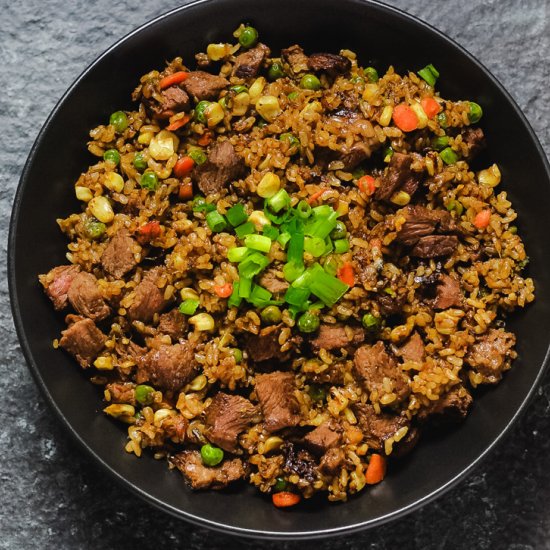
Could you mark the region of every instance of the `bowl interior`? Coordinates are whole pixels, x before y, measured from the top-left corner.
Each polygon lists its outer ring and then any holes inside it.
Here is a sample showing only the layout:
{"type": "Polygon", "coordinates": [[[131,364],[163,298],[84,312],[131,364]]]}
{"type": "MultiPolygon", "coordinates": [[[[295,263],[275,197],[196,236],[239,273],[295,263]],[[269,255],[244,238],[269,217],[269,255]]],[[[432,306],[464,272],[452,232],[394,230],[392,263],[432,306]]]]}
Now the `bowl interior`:
{"type": "Polygon", "coordinates": [[[112,473],[133,490],[172,513],[210,527],[257,536],[288,537],[322,536],[373,525],[397,516],[438,494],[459,478],[489,450],[522,408],[540,374],[549,343],[550,273],[545,267],[550,253],[548,242],[550,191],[548,167],[539,144],[518,109],[496,81],[470,56],[431,28],[389,7],[355,0],[283,0],[263,2],[252,0],[212,0],[186,6],[136,31],[106,53],[83,74],[59,104],[39,136],[26,167],[16,199],[10,237],[10,284],[15,320],[27,360],[44,392],[73,435],[112,473]],[[63,317],[55,313],[37,281],[37,275],[65,261],[65,242],[54,220],[78,209],[72,184],[93,160],[86,148],[89,129],[107,120],[112,111],[131,106],[130,95],[141,75],[179,54],[191,66],[196,52],[203,51],[209,42],[225,41],[242,21],[250,22],[259,29],[261,39],[275,51],[298,42],[308,52],[353,49],[363,64],[372,64],[382,70],[392,63],[398,71],[416,70],[432,62],[442,73],[437,86],[443,97],[475,100],[484,107],[482,125],[490,145],[479,163],[497,162],[503,173],[502,189],[508,192],[519,215],[519,227],[526,243],[537,288],[537,303],[510,319],[510,327],[517,334],[519,357],[501,385],[480,395],[465,423],[441,437],[425,438],[409,458],[391,471],[385,482],[368,490],[347,504],[330,505],[319,499],[289,513],[275,510],[268,499],[247,485],[223,492],[193,493],[184,487],[181,476],[147,454],[140,460],[124,452],[125,430],[101,414],[101,391],[88,383],[73,360],[50,345],[63,328],[63,317]]]}

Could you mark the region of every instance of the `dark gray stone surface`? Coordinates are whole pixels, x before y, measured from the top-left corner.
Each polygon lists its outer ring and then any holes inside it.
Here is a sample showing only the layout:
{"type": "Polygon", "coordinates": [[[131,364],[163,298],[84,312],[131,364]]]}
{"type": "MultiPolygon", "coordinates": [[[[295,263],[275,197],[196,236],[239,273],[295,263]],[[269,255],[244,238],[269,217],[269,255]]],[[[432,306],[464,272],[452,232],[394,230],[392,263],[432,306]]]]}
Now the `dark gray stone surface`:
{"type": "MultiPolygon", "coordinates": [[[[527,414],[502,444],[469,479],[437,501],[395,523],[361,534],[320,543],[275,544],[244,541],[193,527],[159,512],[114,484],[70,440],[43,401],[27,369],[14,332],[8,301],[5,260],[7,231],[11,205],[19,174],[36,134],[62,93],[89,63],[116,40],[142,23],[182,3],[177,0],[106,1],[62,0],[0,0],[0,51],[2,92],[0,96],[1,157],[0,170],[0,233],[1,237],[0,308],[0,478],[1,482],[0,541],[1,549],[52,548],[163,548],[182,547],[196,549],[230,547],[251,548],[394,549],[531,549],[550,548],[550,375],[546,378],[527,414]]],[[[441,29],[473,53],[501,80],[528,116],[546,151],[550,151],[550,8],[546,0],[392,0],[388,3],[404,9],[441,29]]]]}

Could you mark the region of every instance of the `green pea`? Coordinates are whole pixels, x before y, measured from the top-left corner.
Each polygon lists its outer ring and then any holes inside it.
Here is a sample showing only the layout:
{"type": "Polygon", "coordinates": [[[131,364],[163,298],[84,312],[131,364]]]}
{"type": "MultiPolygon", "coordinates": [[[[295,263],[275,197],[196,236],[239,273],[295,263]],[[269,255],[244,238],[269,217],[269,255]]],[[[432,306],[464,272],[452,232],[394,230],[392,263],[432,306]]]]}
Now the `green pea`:
{"type": "Polygon", "coordinates": [[[203,463],[207,466],[215,466],[219,464],[223,460],[224,456],[223,450],[210,444],[206,444],[201,447],[200,453],[203,463]]]}
{"type": "Polygon", "coordinates": [[[148,385],[138,385],[135,389],[135,398],[138,403],[142,405],[149,405],[153,403],[153,398],[154,388],[148,385]]]}
{"type": "Polygon", "coordinates": [[[115,149],[110,149],[106,151],[105,150],[103,157],[104,161],[109,161],[117,165],[120,163],[120,156],[119,152],[115,149]]]}
{"type": "Polygon", "coordinates": [[[85,231],[88,237],[92,239],[97,239],[102,236],[105,232],[106,228],[105,224],[99,221],[94,218],[90,218],[85,223],[85,231]]]}
{"type": "Polygon", "coordinates": [[[254,27],[250,26],[246,26],[241,32],[239,39],[239,43],[245,48],[250,48],[254,46],[258,40],[258,31],[254,27]]]}
{"type": "Polygon", "coordinates": [[[460,216],[463,212],[464,207],[463,206],[458,200],[453,199],[451,200],[450,200],[446,207],[449,212],[455,211],[458,216],[460,216]]]}
{"type": "Polygon", "coordinates": [[[446,128],[448,127],[448,121],[447,116],[445,112],[442,112],[438,114],[436,118],[440,126],[445,129],[446,128]]]}
{"type": "Polygon", "coordinates": [[[133,164],[136,169],[140,171],[142,171],[146,169],[148,165],[146,160],[143,154],[139,152],[137,153],[136,153],[133,160],[133,164]]]}
{"type": "Polygon", "coordinates": [[[159,183],[157,175],[153,172],[144,172],[141,177],[139,183],[141,187],[150,191],[155,191],[158,187],[159,183]]]}
{"type": "Polygon", "coordinates": [[[233,91],[236,95],[243,92],[248,92],[248,88],[246,86],[242,85],[235,85],[230,87],[230,91],[233,91]]]}
{"type": "Polygon", "coordinates": [[[195,118],[198,122],[205,123],[206,119],[205,110],[210,106],[211,102],[204,100],[198,103],[195,108],[195,118]]]}
{"type": "Polygon", "coordinates": [[[321,85],[320,81],[315,75],[311,74],[305,74],[300,81],[300,87],[303,89],[311,90],[315,91],[320,89],[321,85]]]}
{"type": "Polygon", "coordinates": [[[326,392],[325,388],[319,385],[311,384],[308,390],[308,394],[314,402],[315,401],[319,402],[323,401],[326,397],[326,392]]]}
{"type": "Polygon", "coordinates": [[[109,120],[109,123],[114,126],[116,133],[122,133],[128,126],[129,122],[126,114],[122,111],[117,111],[112,113],[109,120]]]}
{"type": "Polygon", "coordinates": [[[200,165],[207,161],[207,156],[205,152],[201,149],[197,148],[193,148],[195,149],[191,149],[188,153],[188,156],[198,165],[200,165]]]}
{"type": "Polygon", "coordinates": [[[233,348],[232,353],[235,360],[236,364],[240,364],[242,362],[243,358],[243,352],[238,348],[233,348]]]}
{"type": "Polygon", "coordinates": [[[431,144],[434,149],[438,151],[440,151],[447,147],[449,144],[449,137],[447,136],[440,136],[433,138],[431,144]]]}
{"type": "Polygon", "coordinates": [[[333,240],[342,239],[346,237],[347,233],[347,229],[345,223],[339,220],[338,220],[335,227],[330,234],[330,236],[333,240]]]}
{"type": "Polygon", "coordinates": [[[510,233],[515,234],[517,234],[517,230],[518,230],[516,226],[510,226],[508,229],[510,233]]]}
{"type": "Polygon", "coordinates": [[[370,331],[373,331],[379,328],[381,322],[380,318],[370,313],[365,313],[362,318],[362,324],[364,328],[370,331]]]}
{"type": "Polygon", "coordinates": [[[364,84],[365,82],[364,78],[361,77],[357,75],[354,75],[350,80],[352,83],[357,84],[364,84]]]}
{"type": "Polygon", "coordinates": [[[297,91],[293,91],[287,95],[287,98],[291,101],[292,101],[296,100],[299,96],[299,92],[297,91]]]}
{"type": "Polygon", "coordinates": [[[483,113],[482,109],[480,105],[474,102],[469,102],[470,108],[468,115],[468,117],[471,123],[475,123],[479,122],[483,114],[483,113]]]}
{"type": "Polygon", "coordinates": [[[285,76],[282,65],[278,62],[273,62],[270,67],[268,71],[268,79],[272,81],[276,80],[285,76]]]}
{"type": "Polygon", "coordinates": [[[373,67],[368,67],[364,69],[364,73],[369,82],[374,83],[375,83],[379,80],[379,76],[377,70],[373,67]]]}
{"type": "Polygon", "coordinates": [[[276,324],[280,322],[282,318],[282,314],[280,308],[276,306],[272,305],[263,309],[261,313],[261,318],[265,323],[270,324],[276,324]]]}
{"type": "Polygon", "coordinates": [[[319,329],[320,322],[318,316],[308,311],[301,315],[297,323],[298,328],[300,332],[307,333],[312,333],[319,329]]]}
{"type": "Polygon", "coordinates": [[[459,159],[459,157],[457,153],[450,147],[446,147],[446,148],[442,150],[439,154],[441,158],[445,163],[445,164],[450,165],[456,163],[459,159]]]}
{"type": "Polygon", "coordinates": [[[274,486],[273,487],[273,491],[277,493],[277,492],[281,492],[286,491],[288,487],[288,483],[284,478],[280,477],[278,477],[274,486]]]}
{"type": "Polygon", "coordinates": [[[291,154],[295,154],[299,149],[301,144],[299,139],[293,134],[288,132],[280,135],[279,137],[280,141],[287,142],[288,144],[288,152],[291,154]]]}

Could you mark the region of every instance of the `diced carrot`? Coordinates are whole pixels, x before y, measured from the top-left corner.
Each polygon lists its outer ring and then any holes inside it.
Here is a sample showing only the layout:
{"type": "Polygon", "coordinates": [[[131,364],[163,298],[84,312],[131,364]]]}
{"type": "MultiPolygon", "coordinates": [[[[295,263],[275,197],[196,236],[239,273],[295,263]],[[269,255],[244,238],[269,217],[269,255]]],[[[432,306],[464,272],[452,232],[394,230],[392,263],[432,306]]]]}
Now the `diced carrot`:
{"type": "Polygon", "coordinates": [[[338,270],[337,275],[340,280],[346,284],[351,287],[355,285],[354,270],[352,264],[349,262],[347,262],[338,270]]]}
{"type": "Polygon", "coordinates": [[[233,290],[233,285],[230,283],[226,283],[223,285],[216,285],[213,287],[214,291],[217,295],[218,296],[222,298],[226,298],[230,296],[232,294],[233,290]]]}
{"type": "Polygon", "coordinates": [[[473,222],[476,228],[480,229],[484,229],[489,225],[491,213],[489,209],[485,209],[485,210],[480,211],[475,217],[473,222]]]}
{"type": "Polygon", "coordinates": [[[358,179],[357,185],[360,191],[368,195],[372,195],[376,189],[375,178],[369,175],[365,175],[358,179]]]}
{"type": "Polygon", "coordinates": [[[293,493],[284,491],[282,492],[274,493],[272,496],[272,501],[275,506],[279,508],[288,507],[294,506],[299,503],[301,499],[300,495],[293,493]]]}
{"type": "Polygon", "coordinates": [[[167,76],[163,78],[159,81],[159,88],[162,90],[171,86],[178,84],[182,82],[188,78],[188,73],[184,71],[179,71],[167,76]]]}
{"type": "Polygon", "coordinates": [[[193,196],[193,189],[192,182],[186,182],[188,183],[184,183],[180,184],[179,190],[178,193],[178,197],[183,200],[188,200],[192,198],[193,196]]]}
{"type": "Polygon", "coordinates": [[[208,131],[207,130],[197,141],[197,143],[202,146],[206,146],[210,144],[212,140],[212,133],[208,131]]]}
{"type": "Polygon", "coordinates": [[[322,197],[322,195],[328,190],[326,189],[321,189],[311,195],[307,200],[308,204],[312,204],[317,200],[322,197]]]}
{"type": "Polygon", "coordinates": [[[382,456],[378,454],[373,454],[370,459],[365,475],[365,480],[367,484],[375,484],[380,482],[384,479],[386,472],[386,459],[382,456]]]}
{"type": "Polygon", "coordinates": [[[137,231],[137,239],[140,244],[145,244],[158,237],[161,235],[162,231],[159,221],[152,221],[147,223],[140,227],[137,231]]]}
{"type": "Polygon", "coordinates": [[[173,169],[174,175],[177,177],[183,177],[189,174],[192,170],[195,164],[194,160],[188,156],[181,156],[177,161],[173,169]]]}
{"type": "Polygon", "coordinates": [[[398,128],[405,132],[409,132],[414,130],[418,128],[419,122],[418,118],[416,114],[412,109],[412,108],[405,104],[398,104],[394,109],[393,114],[393,118],[394,122],[398,128]]]}
{"type": "Polygon", "coordinates": [[[175,131],[182,127],[188,123],[190,119],[189,115],[185,115],[185,116],[175,121],[165,128],[169,131],[175,131]]]}
{"type": "Polygon", "coordinates": [[[358,445],[361,441],[363,439],[363,435],[362,431],[358,428],[354,426],[348,426],[350,427],[346,430],[346,434],[349,441],[352,445],[358,445]]]}
{"type": "Polygon", "coordinates": [[[429,119],[434,118],[442,109],[440,105],[436,100],[431,97],[424,97],[420,102],[423,109],[429,119]]]}

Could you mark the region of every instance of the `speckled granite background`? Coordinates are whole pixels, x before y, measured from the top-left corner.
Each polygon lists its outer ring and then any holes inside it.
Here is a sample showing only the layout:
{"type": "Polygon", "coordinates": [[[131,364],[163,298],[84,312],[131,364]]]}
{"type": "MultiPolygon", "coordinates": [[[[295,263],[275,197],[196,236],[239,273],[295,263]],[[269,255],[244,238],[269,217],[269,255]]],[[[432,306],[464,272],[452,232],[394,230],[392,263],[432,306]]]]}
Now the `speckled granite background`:
{"type": "MultiPolygon", "coordinates": [[[[528,412],[504,442],[467,481],[435,502],[397,522],[366,533],[319,543],[270,543],[241,540],[200,529],[167,516],[112,483],[67,436],[42,399],[28,371],[18,345],[10,314],[6,276],[6,242],[11,204],[22,166],[41,125],[59,98],[76,77],[89,63],[120,37],[150,19],[183,3],[178,0],[97,0],[93,2],[82,0],[0,0],[0,129],[0,233],[1,237],[0,308],[0,549],[55,548],[180,548],[194,549],[226,548],[374,549],[489,549],[530,550],[550,547],[550,372],[528,412]]],[[[389,3],[409,11],[441,29],[478,57],[505,85],[528,116],[546,151],[550,151],[550,3],[546,0],[393,0],[389,3]]]]}

